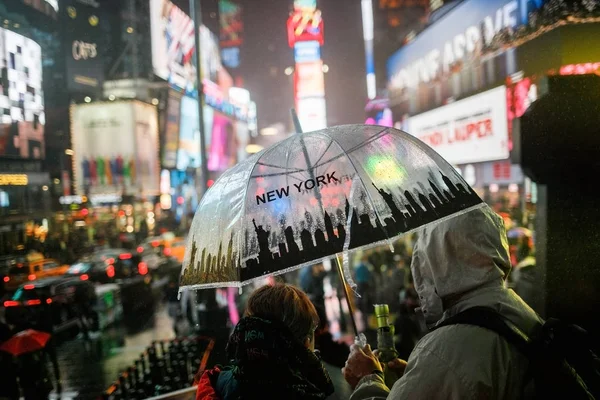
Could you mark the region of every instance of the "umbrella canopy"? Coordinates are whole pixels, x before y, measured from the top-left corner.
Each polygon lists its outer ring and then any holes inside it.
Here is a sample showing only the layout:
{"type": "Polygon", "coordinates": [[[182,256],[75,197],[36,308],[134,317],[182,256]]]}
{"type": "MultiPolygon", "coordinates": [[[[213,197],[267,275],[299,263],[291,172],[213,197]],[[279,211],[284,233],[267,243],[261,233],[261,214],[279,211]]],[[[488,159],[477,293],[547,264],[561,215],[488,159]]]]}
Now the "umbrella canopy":
{"type": "Polygon", "coordinates": [[[369,125],[346,125],[293,136],[266,149],[226,171],[202,198],[191,226],[181,277],[181,288],[199,288],[242,285],[267,275],[274,275],[317,262],[341,252],[367,246],[382,244],[430,223],[483,205],[482,201],[451,165],[429,147],[409,134],[395,129],[369,125]]]}
{"type": "Polygon", "coordinates": [[[15,356],[39,350],[44,348],[51,335],[47,333],[31,329],[27,329],[19,332],[14,335],[0,346],[0,350],[11,354],[15,356]]]}

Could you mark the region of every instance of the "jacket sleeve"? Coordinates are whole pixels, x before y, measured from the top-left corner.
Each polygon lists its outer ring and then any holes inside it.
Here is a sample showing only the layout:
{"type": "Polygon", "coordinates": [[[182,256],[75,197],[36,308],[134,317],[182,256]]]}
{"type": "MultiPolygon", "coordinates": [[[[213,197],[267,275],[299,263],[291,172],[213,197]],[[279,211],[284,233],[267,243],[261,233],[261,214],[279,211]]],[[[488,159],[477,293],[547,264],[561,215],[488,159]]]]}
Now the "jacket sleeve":
{"type": "Polygon", "coordinates": [[[390,390],[385,384],[382,378],[377,375],[368,375],[361,380],[349,400],[400,400],[409,399],[413,400],[426,399],[474,399],[474,392],[465,379],[457,374],[456,370],[451,367],[450,363],[446,362],[437,354],[418,346],[412,353],[403,377],[398,380],[390,390]]]}
{"type": "Polygon", "coordinates": [[[459,375],[456,369],[452,367],[451,363],[444,361],[442,357],[433,352],[421,347],[417,347],[409,359],[404,375],[393,386],[387,398],[391,400],[416,399],[470,399],[474,398],[474,392],[465,378],[459,375]]]}
{"type": "Polygon", "coordinates": [[[386,399],[390,391],[388,387],[386,386],[382,377],[376,374],[364,376],[360,381],[355,390],[350,397],[350,400],[379,400],[386,399]]]}

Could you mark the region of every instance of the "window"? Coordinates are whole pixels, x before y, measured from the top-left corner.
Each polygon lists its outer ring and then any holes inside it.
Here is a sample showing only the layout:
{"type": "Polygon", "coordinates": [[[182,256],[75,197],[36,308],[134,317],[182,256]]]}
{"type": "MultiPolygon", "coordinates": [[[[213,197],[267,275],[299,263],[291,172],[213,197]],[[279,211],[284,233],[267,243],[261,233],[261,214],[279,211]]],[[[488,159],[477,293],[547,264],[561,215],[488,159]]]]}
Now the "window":
{"type": "Polygon", "coordinates": [[[59,265],[55,262],[45,262],[43,265],[43,270],[47,271],[50,270],[57,268],[59,265]]]}

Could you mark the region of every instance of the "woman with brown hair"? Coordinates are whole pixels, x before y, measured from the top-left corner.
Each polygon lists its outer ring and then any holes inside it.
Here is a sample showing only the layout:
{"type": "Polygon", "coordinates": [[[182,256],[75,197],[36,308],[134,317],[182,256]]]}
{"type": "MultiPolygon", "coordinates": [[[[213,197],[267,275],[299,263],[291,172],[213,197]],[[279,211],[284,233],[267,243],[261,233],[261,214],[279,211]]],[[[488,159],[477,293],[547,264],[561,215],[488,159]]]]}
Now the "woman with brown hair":
{"type": "Polygon", "coordinates": [[[240,320],[229,339],[227,350],[230,366],[223,368],[218,366],[204,373],[198,383],[197,400],[230,400],[262,398],[309,399],[324,399],[334,392],[334,388],[331,380],[314,351],[314,332],[319,323],[319,318],[315,309],[306,294],[296,287],[286,284],[264,285],[255,291],[248,300],[244,317],[240,320]]]}

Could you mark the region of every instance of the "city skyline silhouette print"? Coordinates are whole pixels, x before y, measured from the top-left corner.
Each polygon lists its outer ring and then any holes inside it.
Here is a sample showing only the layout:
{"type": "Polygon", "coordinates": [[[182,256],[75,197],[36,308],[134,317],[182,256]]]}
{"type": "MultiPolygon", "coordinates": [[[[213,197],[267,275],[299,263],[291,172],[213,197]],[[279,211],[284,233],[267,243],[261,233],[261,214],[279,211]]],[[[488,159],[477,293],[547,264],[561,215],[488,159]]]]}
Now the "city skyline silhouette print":
{"type": "Polygon", "coordinates": [[[426,145],[402,131],[384,127],[352,125],[297,135],[283,141],[228,170],[204,196],[194,219],[188,238],[188,245],[180,282],[183,287],[239,286],[258,278],[279,273],[326,258],[341,252],[396,238],[409,231],[480,205],[482,201],[454,169],[426,145]]]}

